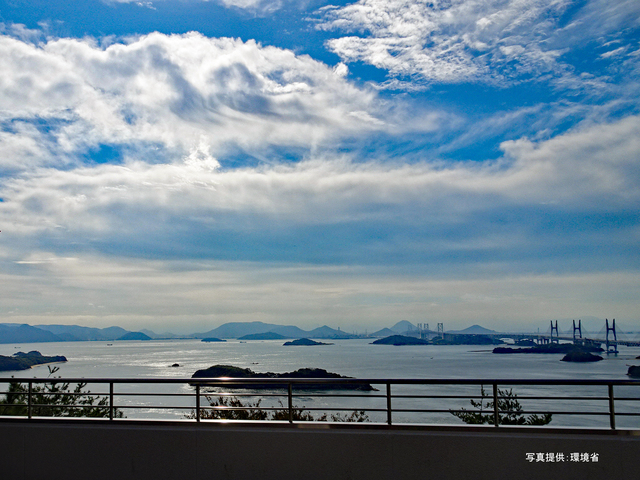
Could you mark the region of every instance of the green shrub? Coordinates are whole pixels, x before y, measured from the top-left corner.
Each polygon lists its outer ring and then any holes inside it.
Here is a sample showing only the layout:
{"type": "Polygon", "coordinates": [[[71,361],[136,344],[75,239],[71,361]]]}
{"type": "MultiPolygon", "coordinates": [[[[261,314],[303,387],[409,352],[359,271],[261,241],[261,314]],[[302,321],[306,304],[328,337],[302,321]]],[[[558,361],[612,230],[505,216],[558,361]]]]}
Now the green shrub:
{"type": "MultiPolygon", "coordinates": [[[[205,397],[211,408],[204,408],[200,410],[200,419],[207,419],[238,420],[274,420],[289,421],[289,410],[279,401],[280,407],[274,410],[265,410],[260,407],[261,401],[244,403],[235,396],[219,396],[215,398],[211,396],[205,396],[205,397]]],[[[344,422],[365,422],[370,420],[365,411],[353,411],[350,415],[337,413],[328,415],[325,413],[317,417],[303,407],[294,406],[292,409],[292,421],[321,421],[344,422]]],[[[196,412],[193,411],[185,416],[191,419],[196,419],[196,412]]]]}
{"type": "MultiPolygon", "coordinates": [[[[87,383],[78,383],[72,390],[69,383],[63,382],[39,383],[32,384],[31,403],[31,415],[39,417],[110,417],[109,397],[92,394],[89,390],[85,390],[87,383]]],[[[28,384],[23,384],[19,382],[11,381],[8,388],[3,397],[0,397],[0,415],[13,416],[28,416],[28,384]]],[[[123,413],[119,410],[114,408],[114,418],[123,418],[123,413]]],[[[58,371],[57,367],[49,368],[49,377],[58,371]]]]}
{"type": "MultiPolygon", "coordinates": [[[[513,393],[512,389],[506,390],[502,390],[498,389],[498,416],[500,425],[545,425],[550,423],[552,419],[552,414],[546,414],[540,415],[532,414],[528,416],[524,415],[522,407],[517,399],[517,395],[513,393]]],[[[494,424],[494,405],[493,396],[487,394],[482,386],[481,389],[481,401],[471,399],[470,402],[477,411],[468,411],[463,408],[459,411],[451,411],[451,414],[459,418],[464,422],[468,424],[494,424]]]]}

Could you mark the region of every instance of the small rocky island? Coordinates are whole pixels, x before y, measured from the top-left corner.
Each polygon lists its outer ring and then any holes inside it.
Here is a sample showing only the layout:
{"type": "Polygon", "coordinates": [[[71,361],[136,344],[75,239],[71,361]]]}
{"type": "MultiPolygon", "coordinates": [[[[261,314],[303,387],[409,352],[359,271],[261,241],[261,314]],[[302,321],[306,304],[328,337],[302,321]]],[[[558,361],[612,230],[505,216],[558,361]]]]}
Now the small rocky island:
{"type": "Polygon", "coordinates": [[[629,368],[627,374],[629,376],[633,378],[640,378],[640,366],[629,366],[629,368]]]}
{"type": "Polygon", "coordinates": [[[12,356],[0,356],[0,371],[17,371],[30,369],[32,366],[50,363],[65,362],[68,360],[63,356],[44,356],[38,351],[31,351],[27,353],[21,352],[16,353],[12,356]]]}
{"type": "Polygon", "coordinates": [[[560,361],[573,362],[578,362],[582,363],[587,362],[595,362],[603,360],[602,356],[593,354],[579,349],[575,349],[564,356],[560,361]]]}
{"type": "Polygon", "coordinates": [[[558,344],[554,343],[550,344],[538,345],[532,347],[524,348],[498,347],[493,349],[493,353],[500,354],[513,354],[517,353],[528,354],[568,354],[575,351],[579,351],[593,353],[598,353],[603,351],[602,348],[594,346],[579,346],[569,343],[558,344]]]}
{"type": "Polygon", "coordinates": [[[328,345],[334,345],[331,343],[325,343],[316,341],[306,338],[300,338],[302,339],[298,339],[291,341],[286,342],[282,345],[285,346],[307,346],[328,345]]]}
{"type": "Polygon", "coordinates": [[[392,345],[396,346],[417,345],[429,345],[429,342],[415,337],[411,337],[402,335],[393,335],[375,341],[370,343],[376,345],[392,345]]]}
{"type": "MultiPolygon", "coordinates": [[[[239,367],[227,365],[217,365],[204,369],[196,371],[191,378],[215,378],[224,377],[235,378],[282,379],[343,379],[352,378],[329,372],[323,369],[313,368],[303,368],[292,372],[282,373],[275,373],[269,372],[261,373],[255,372],[248,368],[244,369],[239,367]]],[[[304,384],[296,384],[294,388],[297,390],[349,390],[370,391],[375,390],[370,384],[364,383],[306,383],[304,384]]],[[[224,388],[229,389],[269,389],[286,388],[286,385],[276,385],[267,383],[263,384],[255,383],[249,383],[245,384],[233,384],[225,385],[224,388]]]]}
{"type": "Polygon", "coordinates": [[[210,342],[226,342],[226,340],[214,337],[207,337],[209,338],[204,338],[200,341],[209,343],[210,342]]]}
{"type": "Polygon", "coordinates": [[[518,353],[529,354],[565,354],[561,361],[585,363],[586,362],[595,362],[603,360],[603,356],[593,354],[604,351],[599,347],[591,345],[576,345],[569,343],[558,344],[552,343],[553,344],[537,345],[526,348],[496,347],[492,353],[503,354],[514,354],[518,353]]]}

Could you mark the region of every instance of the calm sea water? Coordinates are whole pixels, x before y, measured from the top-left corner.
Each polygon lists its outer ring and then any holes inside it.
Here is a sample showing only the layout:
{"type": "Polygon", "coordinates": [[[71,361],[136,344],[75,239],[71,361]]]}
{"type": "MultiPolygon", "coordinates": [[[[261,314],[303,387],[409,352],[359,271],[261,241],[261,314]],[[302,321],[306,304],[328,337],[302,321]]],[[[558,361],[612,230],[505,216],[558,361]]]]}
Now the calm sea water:
{"type": "MultiPolygon", "coordinates": [[[[11,355],[18,351],[38,350],[44,355],[65,355],[69,362],[58,365],[57,377],[94,377],[139,378],[153,377],[188,378],[197,370],[217,364],[233,365],[258,371],[284,372],[306,367],[322,368],[343,375],[361,378],[449,378],[546,379],[625,379],[629,364],[640,364],[638,347],[622,347],[619,356],[609,356],[600,362],[589,364],[561,362],[562,355],[499,355],[491,353],[492,347],[474,346],[395,346],[372,345],[368,339],[334,341],[334,345],[307,347],[282,347],[282,341],[229,341],[222,343],[206,343],[196,340],[174,340],[135,342],[77,342],[0,345],[0,355],[11,355]],[[181,367],[170,367],[177,362],[181,367]]],[[[193,397],[144,397],[118,396],[117,405],[146,405],[141,409],[125,409],[127,418],[182,417],[188,410],[168,411],[154,407],[167,404],[192,407],[193,397]]],[[[588,404],[578,401],[557,401],[521,400],[526,410],[551,409],[559,411],[608,410],[607,401],[588,404]]],[[[547,388],[513,387],[520,397],[544,394],[559,396],[593,395],[606,396],[606,387],[561,387],[547,388]]],[[[443,409],[471,407],[466,397],[462,399],[434,400],[394,399],[394,408],[443,409]]],[[[393,394],[480,395],[479,387],[396,387],[393,394]]],[[[394,413],[394,422],[459,423],[458,419],[447,413],[400,413],[394,413]]],[[[552,425],[599,426],[609,425],[606,417],[554,415],[552,425]]],[[[187,385],[158,385],[151,387],[125,385],[117,387],[117,393],[144,392],[153,387],[155,392],[192,394],[194,390],[187,385]]],[[[368,398],[346,400],[345,408],[384,408],[387,400],[375,397],[383,392],[372,392],[368,398]]],[[[48,377],[47,366],[37,366],[26,372],[0,372],[0,377],[48,377]]],[[[295,403],[299,406],[321,408],[330,404],[332,399],[324,398],[298,397],[295,403]]],[[[615,395],[640,398],[640,387],[619,387],[615,395]]],[[[618,401],[616,411],[640,411],[640,403],[618,401]]],[[[640,418],[619,417],[618,426],[640,428],[640,418]]],[[[368,414],[373,421],[383,421],[385,414],[372,411],[368,414]]],[[[103,393],[104,387],[94,385],[91,391],[103,393]]]]}

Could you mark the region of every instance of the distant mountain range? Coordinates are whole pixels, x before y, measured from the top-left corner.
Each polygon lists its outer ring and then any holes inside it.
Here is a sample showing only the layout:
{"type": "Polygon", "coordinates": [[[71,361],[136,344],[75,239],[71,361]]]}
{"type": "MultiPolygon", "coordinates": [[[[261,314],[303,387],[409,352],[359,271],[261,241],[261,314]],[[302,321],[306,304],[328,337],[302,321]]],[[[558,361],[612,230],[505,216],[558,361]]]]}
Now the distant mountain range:
{"type": "Polygon", "coordinates": [[[447,331],[447,333],[456,334],[479,335],[493,334],[498,333],[494,330],[487,329],[481,326],[477,325],[473,325],[462,330],[455,330],[447,331]]]}
{"type": "MultiPolygon", "coordinates": [[[[227,323],[206,332],[180,336],[170,333],[157,334],[151,330],[145,329],[135,332],[129,331],[117,326],[105,328],[96,328],[73,325],[40,325],[32,326],[25,324],[0,324],[0,343],[26,343],[76,341],[103,341],[196,338],[200,339],[214,337],[224,339],[256,340],[261,339],[295,339],[304,338],[327,339],[347,339],[361,337],[325,325],[308,331],[302,329],[296,326],[272,324],[255,321],[253,322],[233,322],[227,323]]],[[[410,322],[403,320],[388,328],[384,328],[367,336],[381,338],[399,334],[410,336],[419,336],[419,329],[410,322]]],[[[448,331],[448,333],[467,334],[487,334],[496,332],[477,325],[474,325],[463,330],[457,331],[448,331]]]]}
{"type": "Polygon", "coordinates": [[[403,320],[398,322],[390,328],[386,328],[376,331],[369,336],[376,337],[386,337],[395,335],[399,334],[406,335],[419,335],[419,331],[417,327],[410,322],[405,320],[403,320]]]}
{"type": "Polygon", "coordinates": [[[130,340],[147,340],[152,337],[140,332],[131,332],[119,327],[110,327],[101,329],[74,325],[42,325],[32,326],[25,324],[0,324],[0,343],[4,344],[11,343],[29,343],[52,342],[77,341],[107,341],[130,340]]]}
{"type": "Polygon", "coordinates": [[[281,339],[287,338],[311,338],[334,339],[341,339],[358,338],[358,336],[326,326],[319,327],[310,331],[306,331],[294,326],[289,326],[270,324],[257,321],[253,322],[237,322],[227,323],[220,326],[207,332],[192,335],[193,338],[205,338],[210,337],[247,339],[246,337],[251,336],[255,339],[264,339],[268,337],[263,334],[273,333],[279,335],[281,339]],[[262,337],[258,337],[258,335],[263,335],[262,337]]]}
{"type": "Polygon", "coordinates": [[[85,341],[108,340],[116,340],[130,332],[120,327],[110,327],[102,329],[97,328],[85,327],[74,325],[36,325],[33,327],[53,333],[63,341],[85,341]]]}

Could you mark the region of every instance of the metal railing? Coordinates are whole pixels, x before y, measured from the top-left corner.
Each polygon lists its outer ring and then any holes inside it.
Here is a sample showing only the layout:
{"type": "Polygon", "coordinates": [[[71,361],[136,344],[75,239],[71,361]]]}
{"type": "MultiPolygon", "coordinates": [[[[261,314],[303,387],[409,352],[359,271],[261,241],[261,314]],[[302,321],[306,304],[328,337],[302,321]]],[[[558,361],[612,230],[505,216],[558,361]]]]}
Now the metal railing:
{"type": "MultiPolygon", "coordinates": [[[[442,417],[451,418],[454,413],[473,413],[482,415],[484,422],[498,427],[511,424],[527,425],[527,416],[547,415],[585,419],[591,417],[605,420],[599,427],[615,430],[619,419],[631,420],[630,426],[622,426],[640,431],[640,380],[529,380],[507,379],[351,379],[179,378],[12,378],[0,379],[0,383],[20,385],[0,397],[0,419],[19,416],[26,419],[54,416],[72,416],[83,417],[82,412],[89,408],[93,415],[113,421],[125,421],[132,418],[121,418],[122,412],[144,411],[148,419],[150,412],[180,414],[182,419],[198,422],[214,418],[220,419],[241,418],[232,412],[264,412],[291,424],[310,420],[314,412],[324,412],[324,420],[346,421],[346,417],[326,416],[336,412],[360,412],[360,421],[372,415],[374,424],[398,425],[408,423],[425,425],[442,423],[442,417]],[[100,386],[100,392],[57,390],[50,387],[65,384],[100,386]],[[254,403],[242,404],[244,398],[260,400],[254,403]],[[297,401],[311,402],[311,406],[298,406],[297,401]],[[99,402],[81,403],[90,397],[99,402]],[[261,402],[266,399],[272,403],[263,406],[261,402]],[[235,404],[228,402],[231,398],[239,401],[235,404]],[[470,400],[474,408],[467,408],[470,400]],[[377,387],[365,392],[371,386],[377,387]]],[[[571,421],[560,424],[572,426],[571,421]]]]}

